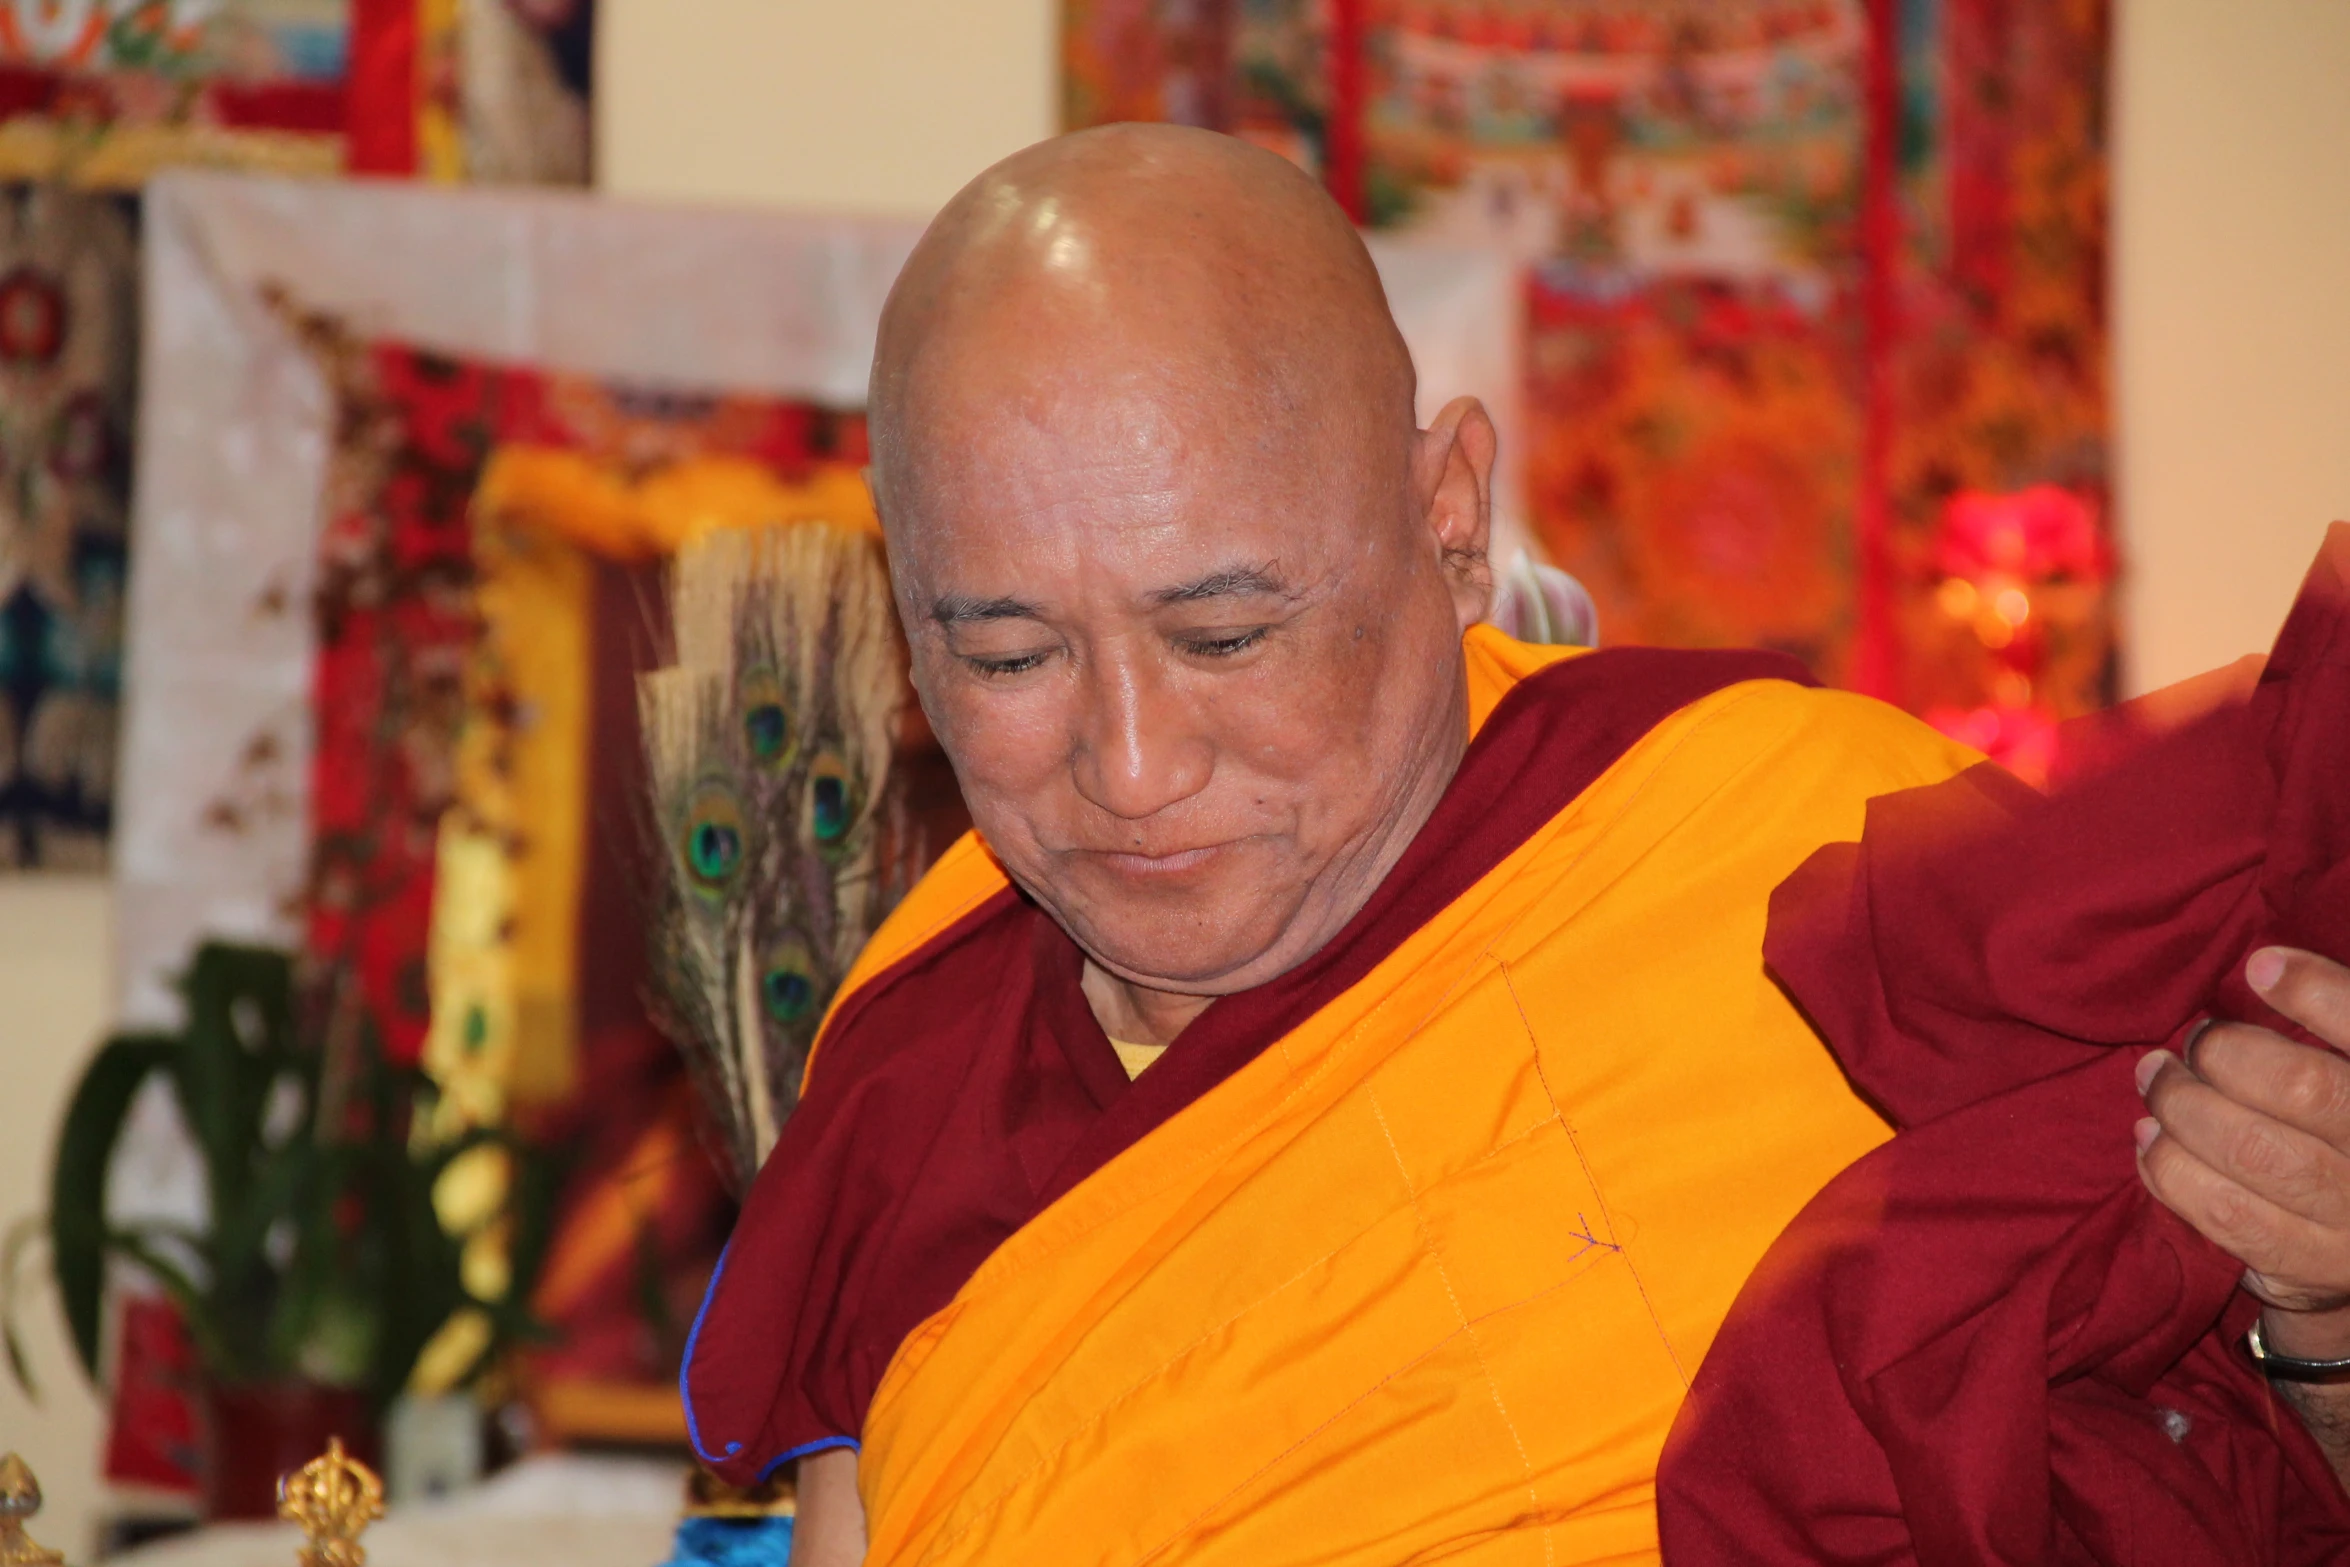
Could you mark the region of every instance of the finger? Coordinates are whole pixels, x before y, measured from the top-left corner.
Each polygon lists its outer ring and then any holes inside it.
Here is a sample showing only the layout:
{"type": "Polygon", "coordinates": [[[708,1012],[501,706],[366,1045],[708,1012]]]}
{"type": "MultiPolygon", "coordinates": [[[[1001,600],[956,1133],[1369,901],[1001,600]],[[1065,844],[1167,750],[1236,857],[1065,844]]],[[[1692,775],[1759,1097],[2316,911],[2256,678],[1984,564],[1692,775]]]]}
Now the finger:
{"type": "Polygon", "coordinates": [[[2316,954],[2288,947],[2268,947],[2255,952],[2245,966],[2247,983],[2280,1012],[2338,1049],[2350,1050],[2350,969],[2316,954]]]}
{"type": "Polygon", "coordinates": [[[2234,1100],[2194,1074],[2166,1052],[2157,1052],[2144,1095],[2149,1112],[2166,1138],[2222,1176],[2300,1218],[2343,1231],[2346,1250],[2350,1248],[2350,1159],[2323,1141],[2234,1100]]]}
{"type": "Polygon", "coordinates": [[[2275,1304],[2299,1311],[2333,1306],[2350,1290],[2350,1249],[2339,1235],[2288,1212],[2212,1169],[2172,1137],[2158,1135],[2138,1154],[2140,1177],[2152,1195],[2206,1238],[2260,1277],[2262,1297],[2275,1304]]]}
{"type": "Polygon", "coordinates": [[[2251,1024],[2217,1024],[2203,1031],[2185,1052],[2188,1071],[2234,1101],[2320,1139],[2338,1150],[2350,1151],[2350,1058],[2305,1045],[2251,1024]]]}

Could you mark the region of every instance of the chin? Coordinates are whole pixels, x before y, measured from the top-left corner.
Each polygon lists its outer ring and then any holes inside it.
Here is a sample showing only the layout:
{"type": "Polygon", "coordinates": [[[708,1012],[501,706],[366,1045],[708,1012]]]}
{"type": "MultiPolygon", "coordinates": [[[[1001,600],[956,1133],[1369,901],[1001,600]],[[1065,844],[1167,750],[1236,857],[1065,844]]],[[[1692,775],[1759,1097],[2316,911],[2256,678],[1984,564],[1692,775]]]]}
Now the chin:
{"type": "Polygon", "coordinates": [[[1286,922],[1262,909],[1233,910],[1222,904],[1195,910],[1162,910],[1157,918],[1071,921],[1080,943],[1108,968],[1135,984],[1191,994],[1223,994],[1252,987],[1273,976],[1248,971],[1278,943],[1286,922]]]}
{"type": "Polygon", "coordinates": [[[1009,867],[1052,916],[1099,963],[1134,984],[1181,993],[1216,996],[1253,987],[1277,973],[1257,967],[1290,931],[1307,892],[1296,866],[1272,841],[1242,838],[1211,857],[1172,870],[1140,873],[1092,853],[1044,854],[1033,867],[1009,867]]]}

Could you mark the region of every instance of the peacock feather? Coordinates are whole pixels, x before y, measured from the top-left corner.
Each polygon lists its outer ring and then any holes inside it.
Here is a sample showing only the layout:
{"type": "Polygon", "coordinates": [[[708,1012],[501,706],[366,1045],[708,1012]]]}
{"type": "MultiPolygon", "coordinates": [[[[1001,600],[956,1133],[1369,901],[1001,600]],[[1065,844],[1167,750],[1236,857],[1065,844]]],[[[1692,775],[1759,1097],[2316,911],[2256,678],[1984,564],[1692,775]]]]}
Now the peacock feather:
{"type": "Polygon", "coordinates": [[[639,699],[661,855],[654,919],[654,978],[663,1020],[709,1095],[735,1181],[747,1185],[797,1100],[800,1078],[825,1008],[898,888],[885,863],[892,747],[907,682],[879,541],[869,533],[817,522],[712,531],[677,554],[670,584],[675,663],[640,676],[639,699]]]}

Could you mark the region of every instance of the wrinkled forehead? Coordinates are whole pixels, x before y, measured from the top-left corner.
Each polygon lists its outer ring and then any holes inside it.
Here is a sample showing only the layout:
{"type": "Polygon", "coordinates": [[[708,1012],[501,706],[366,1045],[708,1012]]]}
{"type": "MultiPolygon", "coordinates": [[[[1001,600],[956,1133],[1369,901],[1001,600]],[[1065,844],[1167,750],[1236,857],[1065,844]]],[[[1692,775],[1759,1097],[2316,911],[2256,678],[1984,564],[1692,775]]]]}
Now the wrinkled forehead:
{"type": "Polygon", "coordinates": [[[1000,386],[1001,396],[949,394],[914,401],[906,432],[923,455],[907,464],[883,511],[899,581],[917,615],[931,612],[926,597],[955,594],[1026,599],[1035,591],[1064,604],[1080,582],[1106,599],[1141,601],[1225,572],[1279,562],[1287,571],[1318,576],[1379,507],[1380,488],[1358,442],[1338,438],[1336,421],[1282,412],[1278,394],[1155,362],[1120,361],[1081,350],[1061,374],[1000,386]]]}
{"type": "Polygon", "coordinates": [[[1326,348],[1319,356],[1276,323],[1222,301],[1202,306],[1178,293],[1122,302],[1042,290],[935,322],[906,351],[886,430],[876,452],[885,521],[919,526],[972,504],[974,491],[1001,491],[1047,506],[1067,491],[1182,491],[1208,500],[1241,492],[1282,494],[1344,482],[1347,475],[1395,469],[1411,420],[1345,368],[1343,354],[1326,348]]]}

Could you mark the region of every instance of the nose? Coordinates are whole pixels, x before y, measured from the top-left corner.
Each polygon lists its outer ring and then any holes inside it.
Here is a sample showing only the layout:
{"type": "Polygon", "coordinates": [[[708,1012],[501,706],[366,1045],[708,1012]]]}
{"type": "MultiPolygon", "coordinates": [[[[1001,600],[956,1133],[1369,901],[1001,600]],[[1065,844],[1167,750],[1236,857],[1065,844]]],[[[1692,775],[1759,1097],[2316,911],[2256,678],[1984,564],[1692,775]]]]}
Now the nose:
{"type": "Polygon", "coordinates": [[[1199,727],[1191,704],[1163,678],[1148,656],[1134,657],[1122,650],[1093,663],[1083,674],[1082,713],[1072,759],[1075,787],[1086,800],[1121,820],[1140,822],[1196,794],[1205,787],[1213,770],[1214,748],[1199,727]]]}

